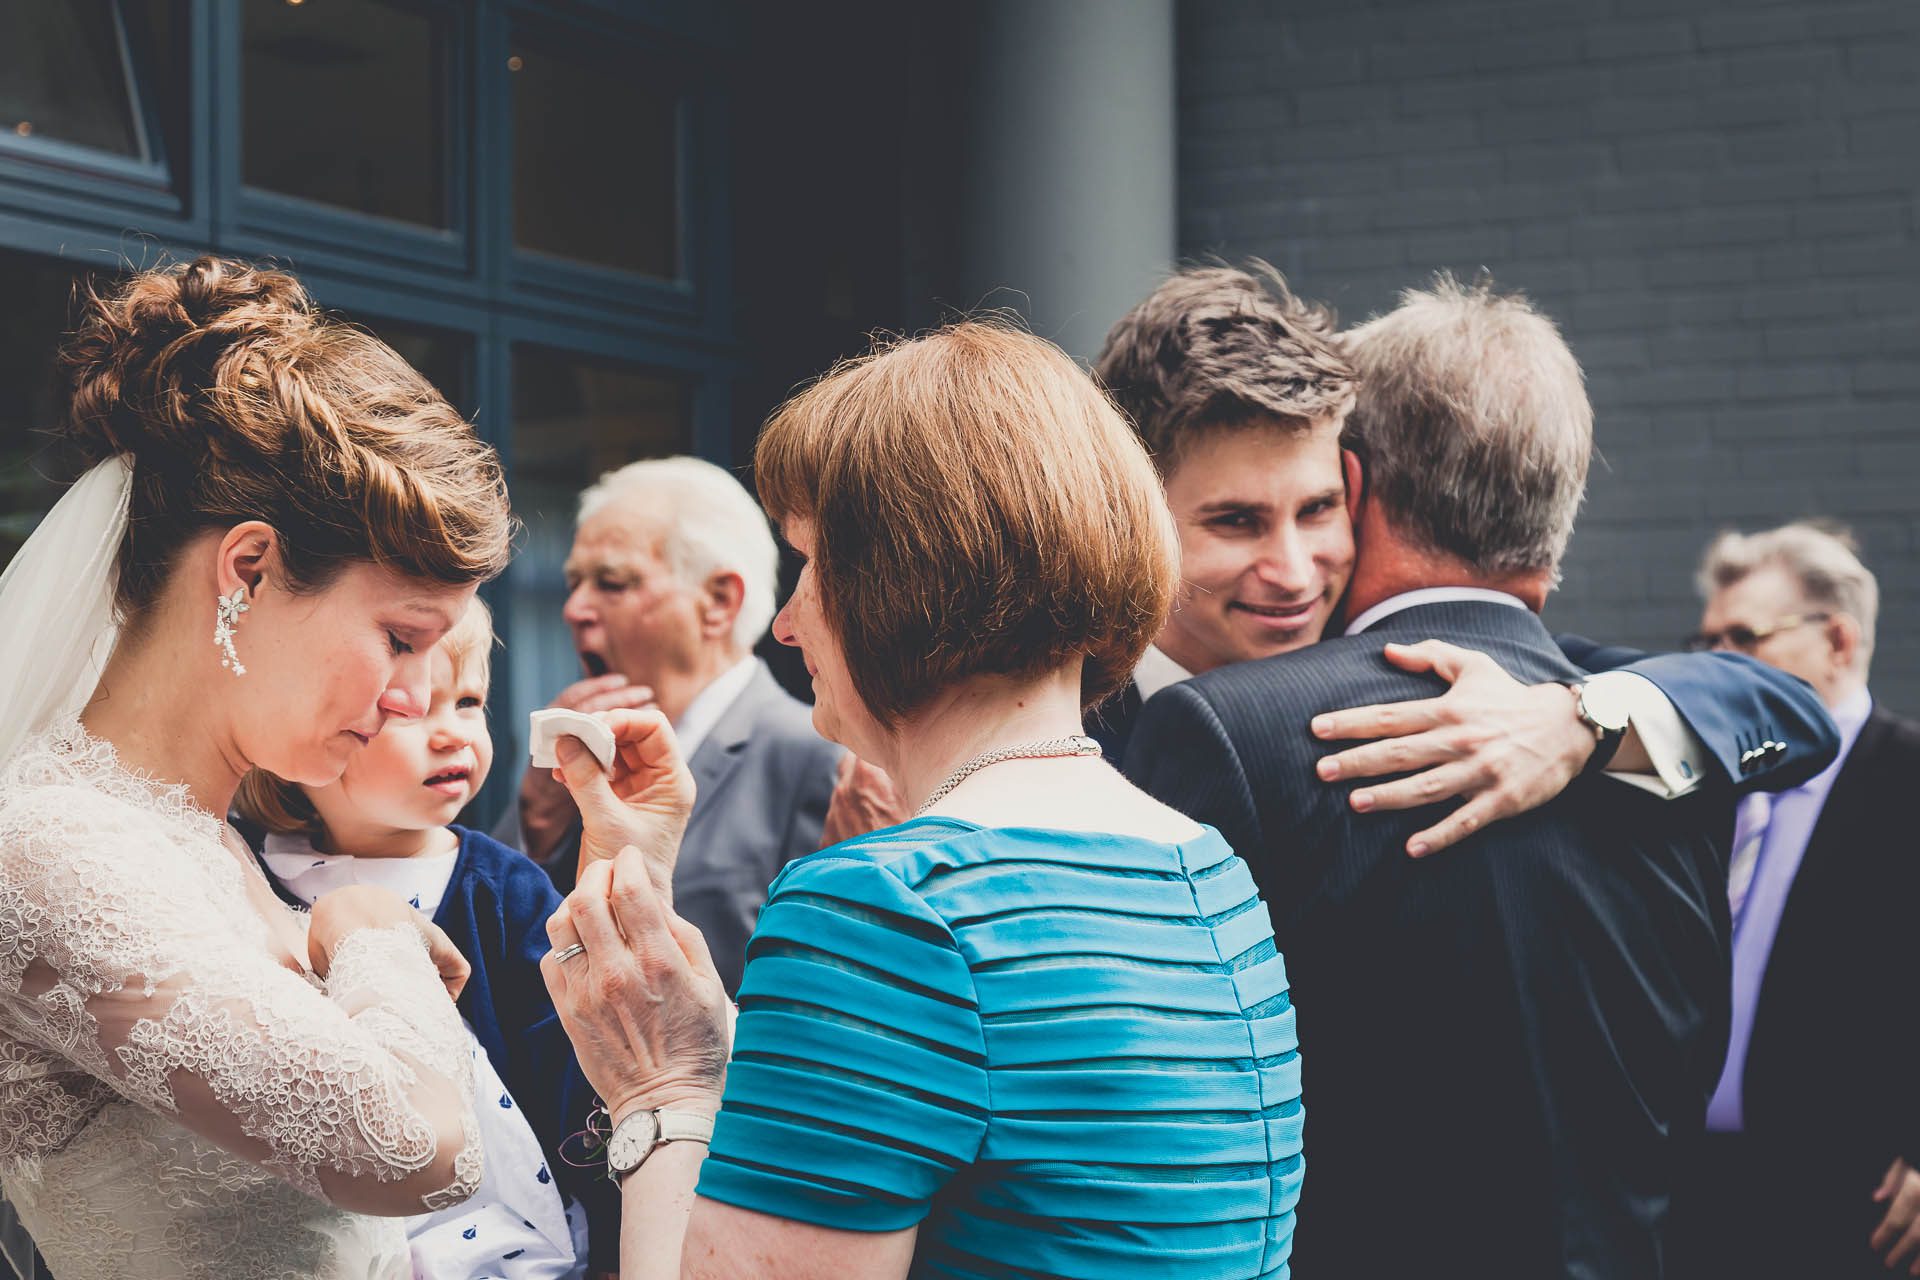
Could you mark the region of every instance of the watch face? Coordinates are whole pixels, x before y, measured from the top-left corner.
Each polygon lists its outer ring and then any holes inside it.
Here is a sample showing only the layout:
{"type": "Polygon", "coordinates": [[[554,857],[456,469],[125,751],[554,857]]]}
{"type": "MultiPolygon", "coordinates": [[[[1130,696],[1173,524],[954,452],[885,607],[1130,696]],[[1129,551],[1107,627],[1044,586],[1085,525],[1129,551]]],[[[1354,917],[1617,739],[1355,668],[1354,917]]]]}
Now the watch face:
{"type": "Polygon", "coordinates": [[[627,1172],[638,1166],[655,1144],[658,1131],[657,1117],[651,1112],[642,1112],[630,1118],[616,1130],[609,1142],[607,1156],[608,1168],[617,1173],[627,1172]]]}
{"type": "Polygon", "coordinates": [[[1619,685],[1611,681],[1601,680],[1582,685],[1581,706],[1584,715],[1608,733],[1624,732],[1631,721],[1630,705],[1619,685]]]}

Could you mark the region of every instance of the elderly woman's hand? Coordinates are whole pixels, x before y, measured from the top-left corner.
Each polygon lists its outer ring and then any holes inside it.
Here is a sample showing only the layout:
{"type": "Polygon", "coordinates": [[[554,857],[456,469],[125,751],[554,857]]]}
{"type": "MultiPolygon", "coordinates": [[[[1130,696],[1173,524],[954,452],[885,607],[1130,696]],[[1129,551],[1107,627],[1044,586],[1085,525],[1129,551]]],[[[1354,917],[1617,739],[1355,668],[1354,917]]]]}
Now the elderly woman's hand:
{"type": "Polygon", "coordinates": [[[634,846],[644,854],[658,890],[670,905],[672,872],[694,800],[695,787],[666,716],[656,708],[611,710],[604,717],[615,738],[616,752],[611,770],[602,770],[592,753],[571,737],[560,737],[555,752],[561,763],[554,775],[568,787],[583,818],[580,871],[596,861],[610,861],[623,849],[634,846]]]}
{"type": "Polygon", "coordinates": [[[553,949],[541,962],[542,973],[583,1070],[616,1122],[634,1111],[664,1107],[717,1111],[731,1046],[730,1004],[699,930],[673,914],[654,884],[646,854],[629,847],[612,860],[583,865],[576,888],[547,924],[553,949]]]}

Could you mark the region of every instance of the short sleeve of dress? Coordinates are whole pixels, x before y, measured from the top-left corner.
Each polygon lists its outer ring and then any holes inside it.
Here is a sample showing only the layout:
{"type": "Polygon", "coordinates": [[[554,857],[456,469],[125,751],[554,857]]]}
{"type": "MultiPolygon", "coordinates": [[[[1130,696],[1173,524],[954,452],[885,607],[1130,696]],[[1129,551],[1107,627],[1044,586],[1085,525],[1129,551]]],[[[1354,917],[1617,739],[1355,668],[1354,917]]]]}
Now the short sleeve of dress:
{"type": "Polygon", "coordinates": [[[936,1192],[979,1152],[987,1130],[989,1105],[984,1042],[971,973],[945,921],[888,869],[859,857],[825,853],[796,861],[777,882],[752,939],[726,1093],[698,1190],[710,1199],[784,1218],[846,1230],[887,1231],[913,1227],[927,1215],[936,1192]]]}

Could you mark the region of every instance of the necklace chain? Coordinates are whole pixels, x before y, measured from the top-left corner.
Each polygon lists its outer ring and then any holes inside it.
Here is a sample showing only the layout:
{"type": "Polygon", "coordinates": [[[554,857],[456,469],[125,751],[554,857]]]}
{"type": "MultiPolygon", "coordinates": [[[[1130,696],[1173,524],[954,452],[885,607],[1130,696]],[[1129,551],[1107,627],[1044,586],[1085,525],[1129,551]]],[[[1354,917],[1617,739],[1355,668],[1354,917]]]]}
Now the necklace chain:
{"type": "Polygon", "coordinates": [[[915,811],[915,817],[923,814],[975,773],[992,765],[1015,759],[1031,758],[1081,757],[1101,754],[1099,743],[1083,734],[1065,737],[1012,745],[985,751],[969,759],[953,770],[915,811]]]}

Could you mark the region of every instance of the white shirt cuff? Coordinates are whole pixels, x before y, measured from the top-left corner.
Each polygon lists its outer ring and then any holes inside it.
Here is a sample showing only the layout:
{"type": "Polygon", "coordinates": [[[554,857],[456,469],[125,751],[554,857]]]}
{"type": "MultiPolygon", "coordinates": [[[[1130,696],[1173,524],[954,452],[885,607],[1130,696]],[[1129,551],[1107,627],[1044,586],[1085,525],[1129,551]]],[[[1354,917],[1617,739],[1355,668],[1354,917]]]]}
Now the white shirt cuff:
{"type": "Polygon", "coordinates": [[[1608,770],[1608,776],[1665,798],[1678,798],[1696,789],[1707,775],[1708,755],[1705,746],[1687,726],[1667,696],[1654,683],[1633,672],[1615,671],[1591,675],[1586,683],[1593,685],[1605,684],[1608,694],[1628,707],[1630,725],[1654,767],[1652,774],[1608,770]]]}

